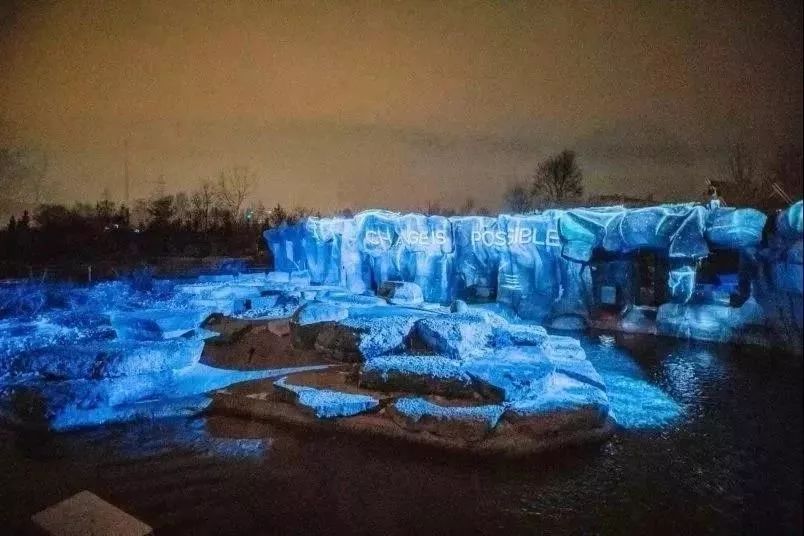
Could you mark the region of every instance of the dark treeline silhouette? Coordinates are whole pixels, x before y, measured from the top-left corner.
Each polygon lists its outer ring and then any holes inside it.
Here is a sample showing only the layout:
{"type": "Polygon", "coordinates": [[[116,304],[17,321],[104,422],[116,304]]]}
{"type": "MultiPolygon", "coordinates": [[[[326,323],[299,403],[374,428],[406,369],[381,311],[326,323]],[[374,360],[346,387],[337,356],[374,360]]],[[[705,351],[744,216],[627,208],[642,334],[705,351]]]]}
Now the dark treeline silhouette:
{"type": "Polygon", "coordinates": [[[46,276],[48,269],[54,277],[84,273],[89,265],[96,265],[96,277],[112,276],[143,264],[158,264],[160,258],[245,257],[264,263],[266,252],[261,231],[285,223],[293,223],[309,214],[308,210],[300,208],[289,211],[278,205],[268,211],[260,204],[233,212],[230,208],[212,198],[207,201],[180,193],[175,195],[164,195],[135,203],[135,211],[142,215],[135,220],[129,207],[105,200],[92,205],[79,203],[71,207],[55,204],[41,204],[32,214],[27,211],[18,216],[11,216],[5,229],[0,231],[0,277],[46,276]],[[108,266],[111,273],[102,272],[103,266],[108,266]]]}

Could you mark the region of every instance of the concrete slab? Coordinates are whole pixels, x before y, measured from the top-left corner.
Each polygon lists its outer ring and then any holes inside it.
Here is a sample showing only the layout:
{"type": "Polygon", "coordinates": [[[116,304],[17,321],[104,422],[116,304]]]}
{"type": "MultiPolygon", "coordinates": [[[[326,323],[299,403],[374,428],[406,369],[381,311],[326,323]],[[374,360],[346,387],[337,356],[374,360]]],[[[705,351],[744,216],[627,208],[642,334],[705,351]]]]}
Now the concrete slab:
{"type": "Polygon", "coordinates": [[[85,490],[32,516],[32,521],[36,526],[47,534],[54,536],[105,536],[113,534],[117,536],[144,536],[153,534],[153,529],[148,525],[107,502],[90,492],[85,490]]]}

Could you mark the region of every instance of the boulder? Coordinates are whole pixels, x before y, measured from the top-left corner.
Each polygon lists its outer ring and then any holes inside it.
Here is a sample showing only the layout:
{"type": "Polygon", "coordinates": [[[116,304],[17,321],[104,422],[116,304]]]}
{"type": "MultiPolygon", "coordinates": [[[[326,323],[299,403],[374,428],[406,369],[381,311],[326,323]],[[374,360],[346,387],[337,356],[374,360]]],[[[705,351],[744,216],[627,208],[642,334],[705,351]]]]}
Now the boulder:
{"type": "Polygon", "coordinates": [[[450,306],[450,313],[466,313],[470,311],[468,304],[464,301],[459,299],[453,301],[450,306]]]}
{"type": "Polygon", "coordinates": [[[543,350],[537,347],[509,347],[495,350],[486,357],[469,360],[461,364],[461,368],[464,372],[473,378],[481,391],[487,398],[508,402],[536,396],[544,390],[548,384],[551,375],[555,370],[555,366],[543,350]]]}
{"type": "Polygon", "coordinates": [[[259,287],[252,285],[243,285],[227,284],[211,290],[209,292],[209,297],[213,299],[222,300],[226,299],[231,300],[255,298],[260,296],[260,291],[259,287]]]}
{"type": "Polygon", "coordinates": [[[179,369],[99,379],[74,379],[59,381],[28,380],[11,384],[0,385],[0,417],[24,427],[58,430],[143,418],[195,415],[204,410],[210,402],[209,397],[197,395],[236,383],[291,372],[270,370],[244,371],[219,369],[199,364],[179,369]]]}
{"type": "Polygon", "coordinates": [[[242,305],[241,303],[236,303],[236,300],[226,299],[194,298],[189,301],[188,305],[192,308],[203,310],[210,314],[214,314],[216,313],[228,316],[235,314],[242,305]]]}
{"type": "Polygon", "coordinates": [[[385,299],[390,303],[395,305],[410,306],[419,306],[424,302],[424,298],[421,287],[417,284],[412,282],[398,281],[386,281],[380,285],[377,291],[377,295],[385,299]]]}
{"type": "Polygon", "coordinates": [[[416,324],[416,334],[433,352],[444,355],[453,359],[458,359],[482,355],[492,343],[494,339],[494,332],[493,325],[484,318],[473,314],[465,313],[461,314],[437,315],[419,320],[416,324]]]}
{"type": "Polygon", "coordinates": [[[261,309],[272,308],[276,306],[278,301],[278,295],[264,295],[266,296],[253,297],[248,300],[248,309],[261,309]]]}
{"type": "Polygon", "coordinates": [[[189,331],[199,327],[211,312],[206,309],[144,309],[144,310],[116,312],[110,315],[111,324],[119,339],[138,340],[160,340],[178,337],[189,331]]]}
{"type": "Polygon", "coordinates": [[[549,337],[546,330],[541,326],[535,325],[513,324],[507,324],[495,329],[495,346],[546,346],[549,337]]]}
{"type": "Polygon", "coordinates": [[[309,349],[313,348],[319,332],[323,327],[323,323],[328,322],[336,322],[346,319],[349,311],[345,308],[335,304],[314,301],[306,304],[299,308],[293,315],[289,324],[293,345],[298,348],[303,349],[309,349]]]}
{"type": "Polygon", "coordinates": [[[352,416],[372,410],[379,405],[379,401],[373,397],[364,394],[350,393],[301,385],[293,385],[286,377],[274,382],[274,387],[280,392],[284,392],[290,401],[294,402],[299,406],[313,414],[317,419],[326,419],[352,416]]]}
{"type": "Polygon", "coordinates": [[[469,442],[481,440],[493,430],[504,411],[503,405],[447,405],[434,403],[423,398],[415,397],[405,397],[396,401],[387,408],[388,413],[395,422],[405,429],[415,432],[427,432],[437,436],[469,442]]]}
{"type": "Polygon", "coordinates": [[[266,282],[273,283],[290,283],[290,273],[281,271],[275,271],[269,272],[265,275],[266,282]]]}
{"type": "Polygon", "coordinates": [[[417,316],[410,315],[374,316],[350,317],[342,321],[323,324],[318,332],[315,342],[315,349],[332,358],[348,362],[357,362],[403,349],[417,320],[417,316]]]}
{"type": "Polygon", "coordinates": [[[552,374],[548,387],[536,396],[515,401],[507,406],[501,420],[498,432],[502,435],[509,433],[524,434],[530,437],[537,437],[562,433],[566,434],[578,431],[599,429],[605,426],[609,413],[609,403],[605,392],[597,387],[561,374],[552,374]]]}
{"type": "Polygon", "coordinates": [[[0,362],[0,376],[41,376],[51,379],[106,378],[163,371],[189,366],[199,361],[204,345],[203,340],[174,339],[167,341],[151,341],[147,342],[116,340],[53,346],[20,353],[0,362]]]}
{"type": "Polygon", "coordinates": [[[476,396],[472,379],[460,366],[457,361],[441,356],[405,354],[372,358],[363,364],[360,375],[360,386],[381,391],[401,391],[425,395],[429,394],[452,397],[472,398],[476,396]]]}
{"type": "Polygon", "coordinates": [[[198,276],[198,282],[203,283],[225,283],[234,281],[236,275],[232,274],[203,274],[198,276]]]}
{"type": "Polygon", "coordinates": [[[300,326],[323,322],[335,322],[343,320],[348,317],[348,310],[344,307],[336,304],[315,301],[307,303],[298,309],[294,314],[291,321],[300,326]]]}
{"type": "Polygon", "coordinates": [[[337,304],[346,307],[373,307],[386,305],[386,301],[379,297],[371,295],[357,294],[345,291],[326,291],[318,293],[317,298],[320,301],[337,304]]]}

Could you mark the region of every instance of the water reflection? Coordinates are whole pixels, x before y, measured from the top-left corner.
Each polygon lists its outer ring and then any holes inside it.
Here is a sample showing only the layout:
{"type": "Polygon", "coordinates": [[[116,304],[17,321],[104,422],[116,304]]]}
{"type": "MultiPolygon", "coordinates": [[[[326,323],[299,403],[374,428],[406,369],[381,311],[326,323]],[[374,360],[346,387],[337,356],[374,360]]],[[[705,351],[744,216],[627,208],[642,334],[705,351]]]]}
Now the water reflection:
{"type": "Polygon", "coordinates": [[[652,383],[650,379],[626,348],[613,345],[610,336],[602,339],[583,339],[582,343],[589,359],[604,379],[607,389],[611,411],[618,424],[627,429],[640,429],[661,427],[674,422],[682,416],[683,408],[665,391],[652,383]]]}

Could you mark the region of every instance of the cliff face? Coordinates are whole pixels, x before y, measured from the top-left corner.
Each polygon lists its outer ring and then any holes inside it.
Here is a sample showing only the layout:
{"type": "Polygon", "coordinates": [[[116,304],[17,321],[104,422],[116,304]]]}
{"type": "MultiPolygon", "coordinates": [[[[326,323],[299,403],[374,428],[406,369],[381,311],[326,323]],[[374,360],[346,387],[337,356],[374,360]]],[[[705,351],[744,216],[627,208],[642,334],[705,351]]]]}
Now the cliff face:
{"type": "MultiPolygon", "coordinates": [[[[386,280],[412,281],[421,286],[426,301],[446,303],[454,299],[495,299],[512,307],[521,316],[565,328],[586,326],[607,294],[625,310],[634,303],[640,284],[633,280],[639,268],[636,254],[649,251],[664,260],[666,270],[663,294],[670,303],[688,305],[699,299],[698,268],[713,251],[734,251],[743,259],[735,277],[750,278],[747,294],[757,287],[757,277],[771,278],[767,295],[779,292],[799,297],[783,300],[801,308],[801,283],[790,272],[801,273],[801,202],[780,214],[776,232],[767,243],[762,243],[766,216],[757,210],[712,207],[690,204],[627,209],[619,207],[559,210],[523,215],[441,217],[371,210],[349,218],[310,218],[296,225],[267,230],[264,235],[279,271],[309,270],[312,283],[342,285],[355,292],[374,291],[386,280]],[[775,253],[763,256],[758,253],[763,245],[775,253]]],[[[801,332],[800,314],[790,313],[801,332]]]]}

